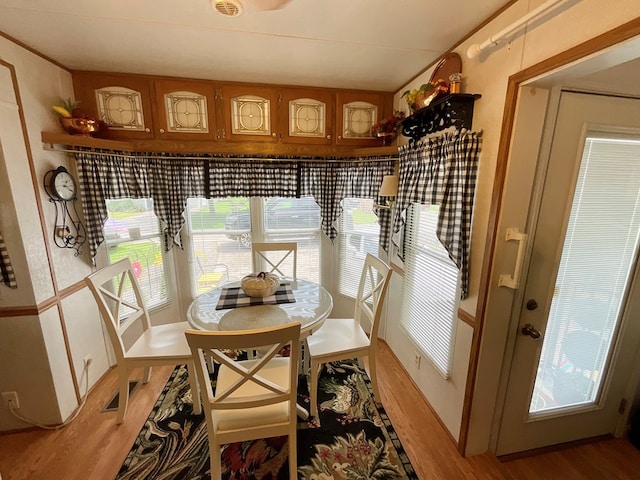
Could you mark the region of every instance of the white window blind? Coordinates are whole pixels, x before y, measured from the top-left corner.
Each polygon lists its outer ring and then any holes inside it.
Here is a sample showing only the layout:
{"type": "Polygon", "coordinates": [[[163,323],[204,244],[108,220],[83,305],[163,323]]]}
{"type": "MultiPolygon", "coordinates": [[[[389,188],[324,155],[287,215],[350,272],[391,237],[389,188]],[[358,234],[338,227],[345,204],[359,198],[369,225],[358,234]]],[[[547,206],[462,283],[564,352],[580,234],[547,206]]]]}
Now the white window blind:
{"type": "Polygon", "coordinates": [[[446,379],[450,377],[459,293],[460,273],[435,235],[438,215],[438,207],[413,204],[408,210],[405,238],[405,271],[402,303],[401,324],[406,332],[426,358],[430,360],[440,374],[446,379]]]}
{"type": "MultiPolygon", "coordinates": [[[[108,218],[104,226],[105,245],[109,264],[115,263],[123,258],[128,257],[131,263],[133,271],[143,294],[147,308],[157,307],[168,302],[169,298],[167,287],[163,240],[160,232],[159,221],[153,210],[153,199],[122,199],[106,200],[108,218]]],[[[127,298],[133,301],[133,290],[128,286],[127,298]]]]}
{"type": "Polygon", "coordinates": [[[230,281],[239,279],[251,271],[251,228],[249,199],[241,197],[231,197],[222,199],[188,198],[186,213],[186,225],[188,236],[188,246],[192,297],[196,296],[230,281]]]}
{"type": "MultiPolygon", "coordinates": [[[[320,259],[321,215],[320,208],[313,197],[308,196],[299,198],[291,198],[275,197],[264,199],[262,206],[263,230],[262,235],[265,242],[297,242],[297,277],[307,281],[320,282],[320,259]]],[[[285,273],[292,270],[292,266],[287,266],[288,258],[282,265],[285,273]]]]}
{"type": "Polygon", "coordinates": [[[380,228],[377,217],[373,211],[373,199],[346,198],[342,202],[342,214],[339,220],[338,253],[338,289],[339,293],[351,298],[356,298],[365,258],[367,253],[378,256],[379,233],[380,228]]]}
{"type": "MultiPolygon", "coordinates": [[[[239,280],[253,270],[251,249],[252,241],[281,242],[298,242],[297,277],[319,283],[320,277],[320,209],[313,198],[263,198],[229,197],[216,199],[189,198],[186,216],[189,242],[190,262],[190,273],[193,297],[227,282],[239,280]]],[[[285,264],[284,271],[289,270],[285,264]]]]}

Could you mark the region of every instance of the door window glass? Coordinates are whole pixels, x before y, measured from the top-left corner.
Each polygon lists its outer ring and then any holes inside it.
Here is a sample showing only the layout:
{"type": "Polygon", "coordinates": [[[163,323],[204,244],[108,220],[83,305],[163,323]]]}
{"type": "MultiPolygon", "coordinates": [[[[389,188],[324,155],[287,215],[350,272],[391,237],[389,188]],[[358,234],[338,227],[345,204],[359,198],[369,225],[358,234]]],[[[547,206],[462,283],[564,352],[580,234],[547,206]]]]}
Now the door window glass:
{"type": "Polygon", "coordinates": [[[624,306],[625,294],[630,283],[637,253],[640,226],[640,142],[618,138],[588,137],[585,144],[563,248],[529,412],[538,413],[558,408],[595,403],[599,397],[624,306]]]}

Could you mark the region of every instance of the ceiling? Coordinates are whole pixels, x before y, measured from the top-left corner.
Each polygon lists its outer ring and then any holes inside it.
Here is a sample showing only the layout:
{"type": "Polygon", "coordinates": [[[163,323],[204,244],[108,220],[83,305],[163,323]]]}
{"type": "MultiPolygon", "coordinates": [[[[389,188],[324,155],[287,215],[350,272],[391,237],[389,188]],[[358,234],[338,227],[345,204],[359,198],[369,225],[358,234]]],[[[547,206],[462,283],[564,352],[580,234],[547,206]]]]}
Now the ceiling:
{"type": "Polygon", "coordinates": [[[435,0],[290,0],[282,9],[260,10],[256,3],[263,0],[243,0],[243,13],[236,17],[225,17],[215,12],[208,0],[119,0],[97,1],[75,0],[0,0],[0,31],[47,56],[70,69],[106,71],[234,81],[390,91],[397,91],[477,26],[511,0],[458,0],[450,4],[435,0]]]}

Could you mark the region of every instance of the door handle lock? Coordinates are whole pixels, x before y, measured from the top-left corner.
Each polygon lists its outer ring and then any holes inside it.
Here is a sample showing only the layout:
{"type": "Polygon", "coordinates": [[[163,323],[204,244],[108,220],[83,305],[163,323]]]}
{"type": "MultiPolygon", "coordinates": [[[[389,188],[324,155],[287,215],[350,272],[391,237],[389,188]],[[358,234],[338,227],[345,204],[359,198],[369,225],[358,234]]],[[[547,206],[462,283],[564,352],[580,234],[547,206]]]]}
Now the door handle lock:
{"type": "Polygon", "coordinates": [[[532,325],[528,323],[524,325],[523,325],[521,329],[521,333],[524,335],[529,336],[534,339],[538,339],[541,337],[541,333],[532,325]]]}
{"type": "Polygon", "coordinates": [[[532,311],[536,309],[537,309],[538,305],[535,299],[531,299],[527,301],[526,306],[527,310],[532,311]]]}

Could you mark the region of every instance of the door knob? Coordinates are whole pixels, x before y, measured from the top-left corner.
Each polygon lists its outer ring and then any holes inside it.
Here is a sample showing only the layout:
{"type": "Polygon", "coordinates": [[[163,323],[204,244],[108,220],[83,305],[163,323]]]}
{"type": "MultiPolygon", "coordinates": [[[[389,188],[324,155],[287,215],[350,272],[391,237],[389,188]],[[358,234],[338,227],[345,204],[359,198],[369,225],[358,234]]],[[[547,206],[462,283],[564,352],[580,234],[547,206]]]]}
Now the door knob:
{"type": "Polygon", "coordinates": [[[538,305],[535,299],[531,299],[527,301],[526,306],[527,310],[531,310],[530,311],[537,309],[538,305]]]}
{"type": "Polygon", "coordinates": [[[523,325],[521,329],[521,334],[529,336],[534,339],[539,339],[541,335],[540,331],[538,331],[533,325],[527,323],[527,324],[523,325]]]}

